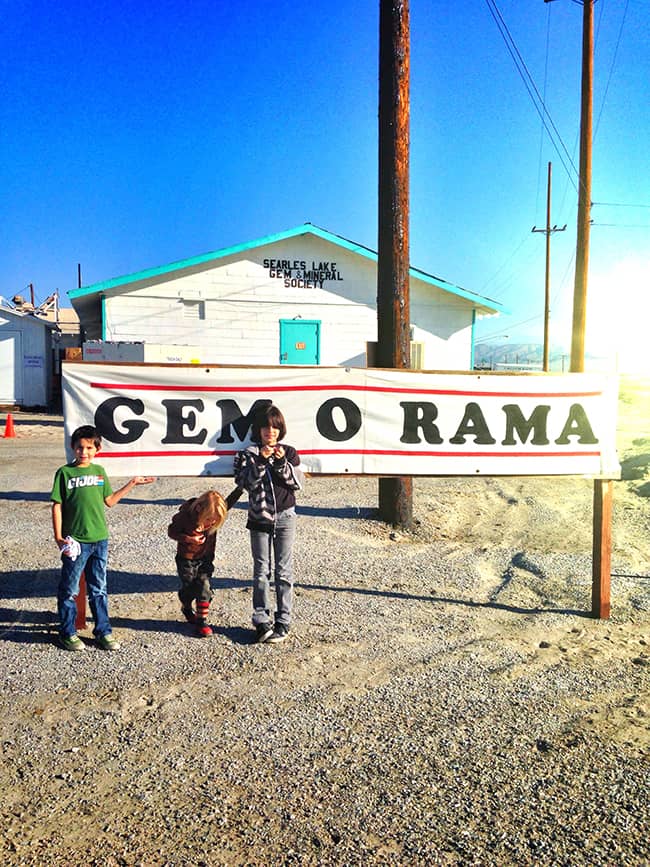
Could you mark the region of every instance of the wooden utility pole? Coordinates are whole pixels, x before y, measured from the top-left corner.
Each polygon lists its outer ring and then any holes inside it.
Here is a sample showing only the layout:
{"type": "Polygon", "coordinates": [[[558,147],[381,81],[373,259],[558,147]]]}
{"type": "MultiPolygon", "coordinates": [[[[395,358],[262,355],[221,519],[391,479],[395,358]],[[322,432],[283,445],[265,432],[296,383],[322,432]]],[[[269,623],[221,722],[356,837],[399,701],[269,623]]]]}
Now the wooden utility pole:
{"type": "Polygon", "coordinates": [[[594,37],[593,10],[594,0],[583,0],[582,70],[579,180],[576,253],[570,371],[575,372],[584,371],[586,308],[589,256],[591,191],[592,157],[593,76],[593,59],[594,37]]]}
{"type": "Polygon", "coordinates": [[[565,231],[566,225],[561,228],[554,226],[551,228],[550,222],[551,218],[551,192],[552,164],[549,160],[548,165],[546,229],[539,229],[534,226],[531,232],[544,232],[546,236],[546,257],[545,280],[544,326],[543,363],[543,371],[549,371],[549,323],[550,301],[550,240],[551,234],[557,231],[565,231]]]}
{"type": "MultiPolygon", "coordinates": [[[[409,242],[409,186],[410,44],[408,0],[380,0],[379,79],[379,174],[378,277],[377,306],[378,324],[377,367],[404,369],[410,367],[409,242]]],[[[412,478],[391,477],[379,479],[379,510],[381,519],[396,526],[407,527],[412,524],[412,478]]]]}
{"type": "MultiPolygon", "coordinates": [[[[576,258],[570,371],[575,372],[584,372],[586,316],[590,231],[592,155],[594,18],[593,14],[594,0],[583,0],[582,71],[579,179],[576,258]]],[[[595,618],[608,619],[610,614],[613,484],[612,479],[595,479],[593,497],[592,614],[595,618]]]]}

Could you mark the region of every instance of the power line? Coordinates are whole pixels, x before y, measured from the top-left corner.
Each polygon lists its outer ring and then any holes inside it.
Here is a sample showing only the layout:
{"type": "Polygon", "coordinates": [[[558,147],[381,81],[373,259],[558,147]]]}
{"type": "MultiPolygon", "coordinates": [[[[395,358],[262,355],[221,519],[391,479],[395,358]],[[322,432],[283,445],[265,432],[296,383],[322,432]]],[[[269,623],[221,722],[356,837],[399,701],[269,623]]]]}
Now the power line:
{"type": "Polygon", "coordinates": [[[565,282],[570,271],[574,263],[575,257],[575,251],[574,249],[567,263],[563,276],[559,282],[559,286],[551,300],[551,310],[553,307],[557,301],[565,285],[565,282]]]}
{"type": "Polygon", "coordinates": [[[592,226],[597,227],[612,227],[628,229],[650,229],[650,224],[626,224],[606,223],[602,223],[592,222],[592,226]]]}
{"type": "Polygon", "coordinates": [[[592,202],[592,205],[595,205],[611,207],[617,207],[640,208],[650,208],[649,204],[618,203],[604,202],[592,202]]]}
{"type": "Polygon", "coordinates": [[[509,337],[508,333],[521,326],[538,320],[541,318],[541,314],[537,314],[519,322],[514,323],[510,323],[501,330],[490,335],[481,338],[475,341],[475,345],[500,337],[509,337]]]}
{"type": "MultiPolygon", "coordinates": [[[[546,102],[547,88],[548,66],[550,39],[550,5],[549,7],[547,17],[546,41],[545,50],[544,73],[543,98],[546,102]]],[[[535,213],[538,212],[542,173],[542,154],[544,135],[544,124],[542,123],[540,131],[540,136],[538,160],[538,171],[537,192],[535,209],[535,213]]]]}
{"type": "Polygon", "coordinates": [[[529,239],[528,232],[514,250],[489,278],[483,283],[479,291],[483,294],[489,285],[493,282],[517,254],[522,247],[529,239]]]}
{"type": "Polygon", "coordinates": [[[626,15],[629,3],[629,0],[626,0],[626,2],[619,30],[613,57],[608,76],[601,106],[597,121],[594,130],[594,140],[596,137],[602,114],[605,104],[609,87],[617,57],[619,47],[626,15]]]}
{"type": "Polygon", "coordinates": [[[577,186],[571,175],[570,168],[577,178],[579,174],[557,128],[554,123],[535,84],[524,60],[516,45],[512,36],[494,0],[485,0],[488,8],[499,30],[527,91],[548,133],[549,137],[570,180],[577,192],[577,186]],[[566,163],[549,127],[549,123],[569,162],[569,167],[566,163]]]}

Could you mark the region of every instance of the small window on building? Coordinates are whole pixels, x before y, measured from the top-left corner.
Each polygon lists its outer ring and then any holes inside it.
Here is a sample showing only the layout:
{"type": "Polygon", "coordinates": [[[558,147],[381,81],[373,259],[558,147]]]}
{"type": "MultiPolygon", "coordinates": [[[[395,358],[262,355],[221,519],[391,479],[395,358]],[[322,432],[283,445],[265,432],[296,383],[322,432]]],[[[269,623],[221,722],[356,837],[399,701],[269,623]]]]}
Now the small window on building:
{"type": "Polygon", "coordinates": [[[188,300],[182,299],[183,309],[183,317],[187,319],[196,320],[205,320],[205,302],[201,300],[188,300]]]}

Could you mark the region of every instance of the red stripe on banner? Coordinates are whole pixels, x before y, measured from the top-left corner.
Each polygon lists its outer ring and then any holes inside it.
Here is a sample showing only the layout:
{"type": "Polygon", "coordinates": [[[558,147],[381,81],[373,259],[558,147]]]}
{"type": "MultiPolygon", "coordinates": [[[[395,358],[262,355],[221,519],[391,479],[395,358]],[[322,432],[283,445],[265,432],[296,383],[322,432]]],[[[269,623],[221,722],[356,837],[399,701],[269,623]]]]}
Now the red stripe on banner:
{"type": "Polygon", "coordinates": [[[600,457],[600,451],[590,452],[586,451],[566,452],[490,452],[486,451],[464,452],[422,451],[378,450],[308,450],[300,449],[300,455],[386,455],[422,457],[513,457],[521,458],[526,457],[532,458],[545,457],[600,457]]]}
{"type": "MultiPolygon", "coordinates": [[[[301,449],[300,454],[304,456],[335,455],[377,455],[415,457],[513,457],[517,458],[562,457],[600,457],[601,453],[597,451],[547,452],[491,452],[487,451],[475,452],[411,451],[371,449],[351,449],[307,450],[301,449]]],[[[235,449],[228,451],[155,451],[121,452],[98,452],[96,457],[107,458],[175,457],[194,457],[233,456],[238,453],[235,449]]]]}
{"type": "Polygon", "coordinates": [[[226,456],[233,456],[237,454],[237,450],[230,450],[218,451],[214,450],[202,451],[193,451],[168,450],[164,451],[143,451],[121,452],[98,452],[96,457],[107,458],[121,458],[144,457],[203,457],[226,456]]]}
{"type": "Polygon", "coordinates": [[[565,397],[569,398],[588,397],[596,397],[602,395],[603,391],[565,392],[521,392],[441,389],[421,389],[390,387],[351,385],[321,385],[275,386],[265,388],[257,386],[195,386],[90,382],[88,386],[98,389],[110,389],[124,391],[174,391],[212,393],[260,392],[265,391],[276,392],[339,391],[392,393],[405,394],[429,394],[453,396],[476,397],[544,398],[565,397]]]}

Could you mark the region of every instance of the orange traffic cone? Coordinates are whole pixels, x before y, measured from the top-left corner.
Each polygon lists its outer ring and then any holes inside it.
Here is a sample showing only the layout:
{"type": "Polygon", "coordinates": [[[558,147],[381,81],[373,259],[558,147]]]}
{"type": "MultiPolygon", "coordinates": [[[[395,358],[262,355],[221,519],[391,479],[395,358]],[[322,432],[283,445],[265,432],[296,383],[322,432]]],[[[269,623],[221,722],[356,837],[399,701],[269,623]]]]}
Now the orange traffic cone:
{"type": "Polygon", "coordinates": [[[11,412],[7,416],[4,437],[7,438],[15,438],[16,436],[14,427],[13,418],[11,412]]]}

